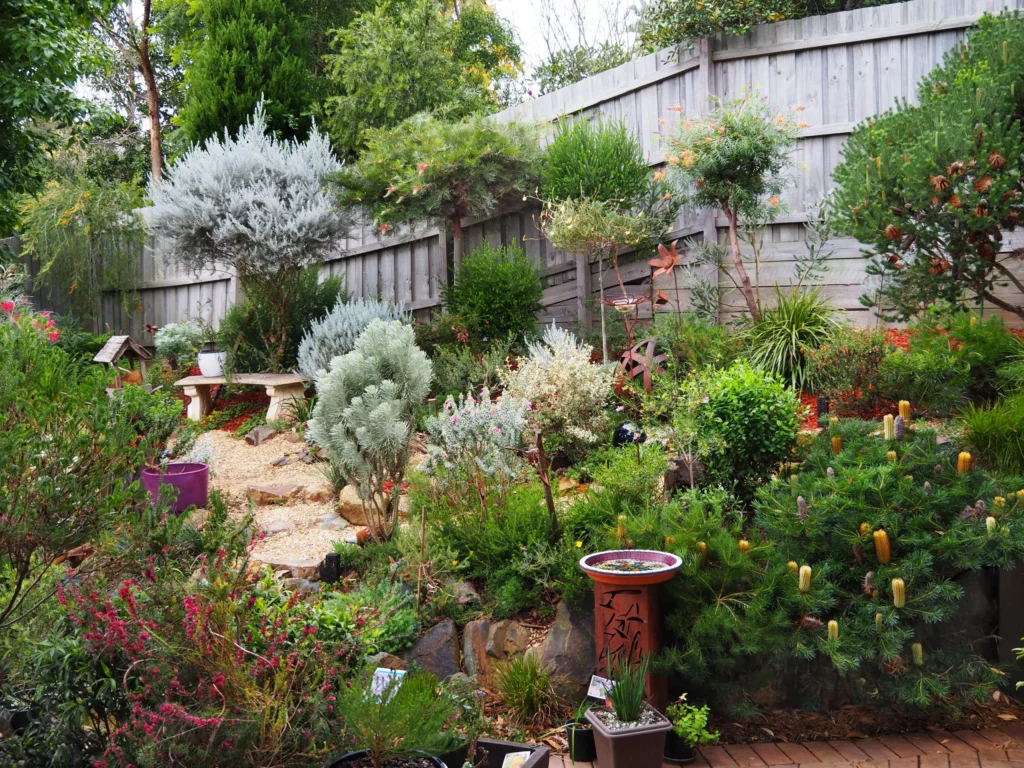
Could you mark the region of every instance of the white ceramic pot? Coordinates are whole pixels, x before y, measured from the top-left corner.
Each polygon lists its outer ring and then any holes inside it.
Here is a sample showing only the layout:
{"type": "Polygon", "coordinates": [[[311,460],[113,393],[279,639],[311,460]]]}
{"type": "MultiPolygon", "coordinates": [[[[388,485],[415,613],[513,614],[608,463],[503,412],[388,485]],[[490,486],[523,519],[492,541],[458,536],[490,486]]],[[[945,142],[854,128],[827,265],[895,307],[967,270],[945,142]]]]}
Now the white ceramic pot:
{"type": "Polygon", "coordinates": [[[223,376],[226,363],[227,352],[205,351],[200,351],[198,355],[198,364],[202,375],[206,377],[219,377],[223,376]]]}

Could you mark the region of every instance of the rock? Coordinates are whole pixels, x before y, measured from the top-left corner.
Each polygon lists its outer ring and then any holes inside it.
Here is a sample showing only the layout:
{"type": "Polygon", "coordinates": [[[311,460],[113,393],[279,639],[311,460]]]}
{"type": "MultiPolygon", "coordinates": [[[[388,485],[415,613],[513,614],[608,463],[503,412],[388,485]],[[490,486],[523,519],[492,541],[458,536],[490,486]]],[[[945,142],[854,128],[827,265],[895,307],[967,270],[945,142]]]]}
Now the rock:
{"type": "Polygon", "coordinates": [[[668,467],[664,475],[664,491],[668,494],[678,490],[689,490],[691,486],[691,478],[693,487],[699,486],[703,478],[704,470],[700,462],[691,453],[684,453],[678,456],[668,457],[667,462],[668,467]]]}
{"type": "Polygon", "coordinates": [[[457,605],[464,606],[474,603],[480,603],[480,596],[477,590],[468,582],[462,581],[454,585],[453,590],[456,597],[457,605]]]}
{"type": "Polygon", "coordinates": [[[575,479],[567,477],[561,477],[558,482],[558,488],[559,492],[564,494],[577,488],[579,484],[575,479]]]}
{"type": "Polygon", "coordinates": [[[483,686],[488,686],[493,668],[492,658],[488,657],[488,639],[493,628],[490,621],[486,619],[478,619],[468,623],[463,630],[463,663],[468,674],[475,677],[483,686]]]}
{"type": "Polygon", "coordinates": [[[337,531],[344,530],[350,527],[348,521],[334,513],[330,512],[317,518],[315,522],[318,527],[326,530],[337,531]]]}
{"type": "Polygon", "coordinates": [[[290,521],[284,520],[275,520],[262,526],[262,531],[268,535],[273,535],[285,532],[291,532],[296,530],[296,524],[290,521]]]}
{"type": "Polygon", "coordinates": [[[432,673],[440,679],[446,679],[460,671],[458,659],[459,655],[458,636],[456,626],[452,620],[445,620],[435,626],[417,640],[412,648],[403,653],[402,657],[411,665],[415,664],[432,673]]]}
{"type": "Polygon", "coordinates": [[[306,492],[305,500],[309,503],[322,503],[331,499],[334,495],[334,489],[326,485],[320,485],[306,492]]]}
{"type": "Polygon", "coordinates": [[[308,465],[317,462],[318,458],[308,451],[303,451],[299,458],[302,462],[308,465]]]}
{"type": "Polygon", "coordinates": [[[276,467],[285,466],[290,463],[291,463],[292,459],[290,455],[286,454],[285,455],[274,461],[269,464],[272,466],[278,466],[276,467]]]}
{"type": "Polygon", "coordinates": [[[936,435],[935,441],[937,445],[944,445],[950,443],[951,441],[950,437],[945,435],[936,435]]]}
{"type": "Polygon", "coordinates": [[[304,438],[294,431],[289,431],[283,435],[284,439],[290,443],[295,444],[302,443],[304,442],[304,438]]]}
{"type": "Polygon", "coordinates": [[[282,584],[285,589],[302,594],[307,594],[321,591],[321,585],[312,582],[306,578],[287,578],[283,580],[282,584]]]}
{"type": "Polygon", "coordinates": [[[258,426],[253,429],[246,435],[245,440],[249,445],[258,446],[278,433],[269,426],[258,426]]]}
{"type": "Polygon", "coordinates": [[[543,668],[551,672],[555,683],[556,692],[567,699],[576,701],[584,698],[591,676],[595,670],[595,659],[596,651],[594,617],[593,611],[574,611],[562,600],[556,608],[555,621],[538,651],[540,662],[543,668]]]}
{"type": "Polygon", "coordinates": [[[315,580],[319,578],[319,570],[320,560],[307,559],[305,560],[275,560],[267,563],[273,571],[280,571],[287,574],[291,578],[299,578],[315,580]]]}
{"type": "Polygon", "coordinates": [[[385,652],[381,652],[368,656],[365,660],[367,665],[373,668],[380,668],[396,670],[403,670],[407,668],[406,662],[402,659],[392,654],[385,652]]]}
{"type": "Polygon", "coordinates": [[[248,497],[255,505],[260,506],[275,504],[287,504],[303,492],[303,486],[295,485],[280,485],[278,486],[253,486],[248,489],[248,497]]]}
{"type": "Polygon", "coordinates": [[[365,526],[369,524],[362,503],[354,486],[350,485],[346,485],[338,495],[337,509],[339,514],[347,520],[350,524],[358,526],[365,526]]]}
{"type": "Polygon", "coordinates": [[[529,648],[531,640],[531,635],[529,630],[516,622],[510,622],[504,637],[504,652],[506,657],[514,656],[524,653],[529,648]]]}

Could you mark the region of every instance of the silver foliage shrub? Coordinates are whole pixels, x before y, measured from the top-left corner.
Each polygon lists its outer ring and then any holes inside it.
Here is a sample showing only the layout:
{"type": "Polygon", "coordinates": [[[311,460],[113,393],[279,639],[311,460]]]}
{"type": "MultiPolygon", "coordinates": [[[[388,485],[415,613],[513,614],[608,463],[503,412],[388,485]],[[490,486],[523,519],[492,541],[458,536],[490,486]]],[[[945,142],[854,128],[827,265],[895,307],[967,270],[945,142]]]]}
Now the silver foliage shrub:
{"type": "Polygon", "coordinates": [[[407,468],[414,431],[413,408],[425,401],[432,377],[431,361],[415,344],[412,327],[400,322],[374,319],[357,340],[352,351],[333,360],[327,374],[319,380],[317,402],[307,430],[307,437],[326,450],[333,465],[357,491],[370,524],[370,534],[376,538],[389,538],[394,531],[397,518],[399,496],[407,468]]]}
{"type": "Polygon", "coordinates": [[[378,318],[387,321],[399,321],[407,324],[411,322],[411,316],[400,307],[389,302],[376,299],[358,298],[352,301],[338,303],[322,320],[315,320],[302,338],[298,352],[298,366],[300,374],[313,381],[318,380],[329,368],[334,357],[346,354],[354,348],[356,341],[373,319],[378,318]]]}
{"type": "Polygon", "coordinates": [[[149,194],[153,202],[144,217],[153,234],[166,240],[176,258],[195,271],[222,265],[234,267],[241,276],[273,274],[282,269],[297,269],[322,258],[349,226],[349,216],[335,208],[334,198],[326,186],[327,177],[343,167],[334,156],[327,137],[314,129],[306,141],[281,141],[267,134],[263,108],[258,106],[250,122],[240,128],[236,139],[226,134],[191,149],[168,168],[162,182],[150,182],[149,194]]]}
{"type": "Polygon", "coordinates": [[[175,367],[193,366],[196,362],[198,351],[207,337],[207,333],[199,323],[188,321],[180,323],[171,323],[161,327],[154,335],[154,343],[158,357],[170,360],[175,367]]]}

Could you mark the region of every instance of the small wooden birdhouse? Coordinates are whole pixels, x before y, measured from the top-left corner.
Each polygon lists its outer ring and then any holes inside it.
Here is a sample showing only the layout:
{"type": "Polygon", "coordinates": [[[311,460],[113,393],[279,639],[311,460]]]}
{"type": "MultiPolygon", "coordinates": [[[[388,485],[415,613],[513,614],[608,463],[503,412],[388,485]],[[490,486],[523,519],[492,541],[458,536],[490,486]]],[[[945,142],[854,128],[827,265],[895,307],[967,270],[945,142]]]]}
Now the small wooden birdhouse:
{"type": "Polygon", "coordinates": [[[127,335],[111,336],[104,346],[94,357],[92,361],[111,366],[116,372],[115,387],[119,388],[125,384],[142,384],[145,375],[147,364],[153,359],[153,355],[144,347],[127,335]]]}

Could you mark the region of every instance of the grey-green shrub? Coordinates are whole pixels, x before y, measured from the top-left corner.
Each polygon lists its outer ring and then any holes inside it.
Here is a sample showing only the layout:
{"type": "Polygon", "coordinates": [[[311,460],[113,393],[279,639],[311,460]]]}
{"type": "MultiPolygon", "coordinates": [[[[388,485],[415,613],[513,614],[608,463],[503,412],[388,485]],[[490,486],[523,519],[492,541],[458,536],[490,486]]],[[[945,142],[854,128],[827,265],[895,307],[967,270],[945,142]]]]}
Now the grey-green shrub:
{"type": "Polygon", "coordinates": [[[167,360],[173,368],[190,367],[196,363],[198,351],[207,337],[206,330],[199,324],[192,321],[188,321],[180,323],[171,323],[160,328],[154,336],[154,344],[158,356],[167,360]]]}
{"type": "Polygon", "coordinates": [[[326,450],[333,465],[359,493],[374,538],[387,539],[394,532],[402,483],[406,473],[414,430],[414,408],[424,401],[429,391],[432,374],[429,358],[415,345],[412,327],[399,322],[374,319],[358,339],[352,352],[335,359],[329,373],[319,381],[319,395],[307,433],[309,439],[326,450]]]}
{"type": "Polygon", "coordinates": [[[387,321],[411,322],[411,316],[401,307],[384,300],[360,298],[350,301],[340,302],[323,318],[314,320],[304,334],[298,349],[298,368],[300,373],[311,381],[316,381],[322,372],[329,370],[332,358],[351,352],[358,338],[372,321],[377,318],[387,321]]]}

